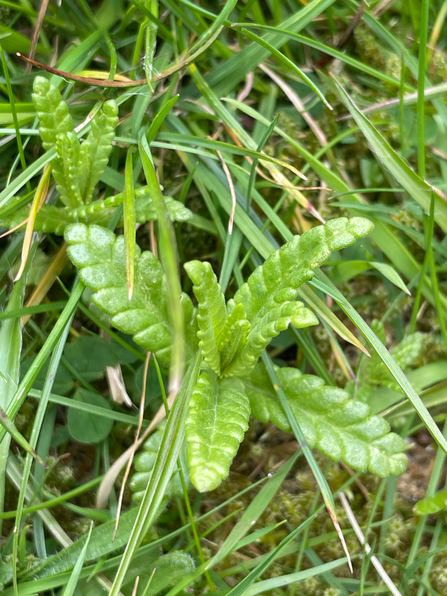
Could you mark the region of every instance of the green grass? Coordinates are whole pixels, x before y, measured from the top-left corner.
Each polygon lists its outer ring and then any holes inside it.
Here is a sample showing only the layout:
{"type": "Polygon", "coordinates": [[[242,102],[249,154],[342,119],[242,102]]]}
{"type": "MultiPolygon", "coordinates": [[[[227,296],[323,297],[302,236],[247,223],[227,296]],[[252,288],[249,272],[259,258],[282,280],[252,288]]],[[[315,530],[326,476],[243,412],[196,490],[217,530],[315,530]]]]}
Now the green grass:
{"type": "MultiPolygon", "coordinates": [[[[52,234],[15,232],[0,239],[0,406],[10,417],[0,428],[0,585],[7,596],[46,595],[190,594],[306,596],[389,594],[416,596],[447,594],[447,538],[444,509],[431,516],[413,512],[415,503],[445,488],[447,368],[447,139],[445,0],[412,0],[394,3],[321,0],[239,0],[223,1],[121,0],[48,2],[34,58],[67,74],[63,76],[28,67],[15,53],[29,54],[41,3],[0,1],[0,219],[38,201],[54,151],[43,152],[31,92],[36,74],[47,76],[69,104],[80,139],[90,131],[90,118],[107,98],[117,100],[120,120],[112,154],[98,187],[98,201],[124,191],[124,202],[107,225],[126,235],[128,286],[132,293],[134,243],[158,253],[166,273],[175,343],[169,372],[151,358],[144,384],[145,353],[127,336],[114,330],[88,300],[74,268],[59,254],[64,238],[52,234]],[[376,226],[369,237],[333,256],[313,280],[301,288],[300,295],[322,323],[312,330],[288,330],[273,341],[264,357],[272,380],[278,382],[273,363],[293,366],[360,395],[408,442],[409,470],[400,478],[379,479],[331,462],[307,446],[291,410],[292,435],[253,420],[227,480],[208,495],[186,490],[168,504],[164,495],[172,473],[180,466],[187,404],[199,364],[185,373],[180,289],[193,295],[182,264],[191,259],[210,260],[228,298],[272,252],[291,238],[331,218],[357,215],[370,218],[376,226]],[[146,390],[141,433],[159,424],[164,403],[172,410],[142,503],[135,508],[127,486],[116,537],[112,540],[126,454],[134,443],[143,386],[146,390]],[[159,222],[135,225],[135,190],[148,184],[159,222]],[[195,215],[188,223],[170,223],[163,194],[184,203],[195,215]],[[423,333],[413,358],[398,353],[407,334],[423,333]],[[364,550],[349,520],[349,507],[372,550],[364,550]],[[101,79],[97,85],[71,80],[71,74],[101,79]],[[33,457],[30,447],[50,466],[46,469],[33,457]],[[119,397],[129,397],[135,406],[128,408],[119,397]],[[21,279],[15,281],[24,251],[21,279]]],[[[52,183],[46,201],[57,204],[58,195],[52,183]]],[[[277,393],[288,411],[286,398],[280,386],[277,393]]]]}

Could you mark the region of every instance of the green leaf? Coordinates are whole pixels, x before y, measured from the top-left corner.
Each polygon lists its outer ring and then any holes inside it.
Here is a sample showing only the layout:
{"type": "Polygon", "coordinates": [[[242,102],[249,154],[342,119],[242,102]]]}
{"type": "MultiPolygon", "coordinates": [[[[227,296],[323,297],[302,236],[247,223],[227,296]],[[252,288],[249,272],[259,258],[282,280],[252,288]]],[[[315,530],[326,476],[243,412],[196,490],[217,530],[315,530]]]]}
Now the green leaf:
{"type": "Polygon", "coordinates": [[[81,572],[83,568],[86,555],[93,528],[93,524],[92,524],[89,531],[85,544],[75,565],[69,580],[63,592],[62,596],[73,596],[80,577],[81,572]]]}
{"type": "Polygon", "coordinates": [[[271,254],[262,266],[258,267],[236,293],[233,301],[229,300],[229,308],[232,302],[243,305],[247,319],[252,322],[256,316],[264,316],[276,303],[296,298],[300,286],[314,276],[314,271],[323,264],[333,251],[337,251],[354,243],[356,239],[364,237],[373,229],[373,225],[369,220],[359,217],[355,217],[351,219],[341,218],[331,220],[322,226],[316,226],[301,236],[295,236],[280,249],[271,254]]]}
{"type": "Polygon", "coordinates": [[[447,508],[447,489],[444,489],[432,497],[427,497],[423,499],[416,504],[414,508],[414,512],[420,515],[429,515],[437,513],[443,511],[447,508]]]}
{"type": "Polygon", "coordinates": [[[331,272],[330,277],[334,284],[344,283],[360,273],[373,268],[380,272],[382,275],[397,287],[408,294],[411,295],[407,287],[398,272],[389,264],[380,262],[355,260],[356,261],[344,261],[335,266],[333,271],[331,272]]]}
{"type": "MultiPolygon", "coordinates": [[[[336,461],[343,460],[346,464],[359,471],[369,470],[381,477],[403,474],[407,465],[407,459],[403,452],[406,447],[405,443],[398,435],[390,432],[389,424],[382,418],[371,415],[369,407],[360,401],[351,398],[347,392],[341,389],[324,385],[324,381],[316,376],[303,374],[297,369],[285,367],[276,371],[306,440],[311,447],[317,447],[324,455],[336,461]]],[[[246,391],[249,397],[253,416],[264,422],[271,421],[285,431],[290,432],[290,425],[278,399],[264,367],[259,364],[245,382],[246,391]]]]}
{"type": "MultiPolygon", "coordinates": [[[[92,444],[99,443],[107,437],[112,429],[113,425],[113,420],[93,414],[70,408],[67,417],[68,428],[72,438],[81,443],[92,444]]],[[[79,389],[75,394],[73,399],[84,403],[111,410],[110,406],[106,399],[100,395],[87,391],[83,389],[79,389]]]]}
{"type": "Polygon", "coordinates": [[[197,318],[199,329],[198,333],[199,345],[205,361],[218,376],[221,371],[221,367],[219,345],[221,336],[227,320],[227,315],[224,296],[211,266],[209,262],[192,261],[184,265],[186,271],[188,275],[193,282],[193,287],[194,293],[198,301],[198,313],[197,318]]]}
{"type": "MultiPolygon", "coordinates": [[[[106,555],[124,546],[127,542],[137,514],[137,509],[135,508],[121,515],[117,534],[114,541],[113,538],[115,528],[116,520],[113,519],[93,529],[85,557],[85,561],[97,560],[106,555]]],[[[86,534],[67,547],[39,562],[31,568],[23,571],[23,579],[42,580],[45,578],[52,577],[72,569],[78,560],[88,539],[86,534]]]]}
{"type": "MultiPolygon", "coordinates": [[[[390,372],[388,368],[375,351],[371,358],[366,361],[364,368],[361,372],[361,378],[365,380],[369,385],[373,386],[382,385],[395,391],[399,391],[399,385],[390,372]]],[[[415,360],[419,357],[423,350],[425,335],[418,332],[409,335],[399,344],[391,350],[391,354],[398,366],[404,370],[411,366],[415,360]]]]}
{"type": "MultiPolygon", "coordinates": [[[[47,233],[53,233],[59,235],[63,235],[65,229],[70,223],[74,223],[76,219],[70,216],[68,211],[52,205],[43,204],[38,211],[34,224],[34,231],[39,231],[47,233]]],[[[30,213],[29,207],[25,206],[18,209],[13,213],[7,215],[0,219],[0,227],[15,228],[21,224],[26,225],[26,221],[30,213]]]]}
{"type": "Polygon", "coordinates": [[[107,100],[92,120],[91,126],[91,130],[86,140],[82,143],[80,156],[79,175],[80,190],[84,204],[88,204],[91,202],[95,188],[105,170],[112,149],[112,145],[115,135],[115,129],[118,123],[118,108],[115,100],[107,100]]]}
{"type": "MultiPolygon", "coordinates": [[[[304,328],[309,326],[318,324],[318,320],[316,316],[300,302],[289,302],[287,301],[272,308],[262,316],[256,317],[255,322],[252,326],[246,338],[246,342],[239,350],[237,355],[223,372],[223,376],[240,376],[249,374],[266,348],[270,343],[272,339],[287,328],[291,324],[297,328],[304,328]]],[[[228,340],[230,343],[233,339],[230,334],[228,340]]]]}
{"type": "MultiPolygon", "coordinates": [[[[78,221],[90,224],[98,224],[106,226],[118,206],[122,204],[123,200],[123,193],[107,198],[108,199],[93,202],[89,206],[70,211],[70,216],[73,221],[78,221]]],[[[154,203],[149,195],[146,186],[135,190],[135,217],[136,223],[144,224],[148,221],[156,221],[157,219],[154,203]]],[[[187,221],[193,218],[192,212],[179,202],[170,197],[165,197],[165,201],[171,220],[180,222],[187,221]]],[[[119,226],[122,227],[124,221],[120,219],[119,226]]]]}
{"type": "MultiPolygon", "coordinates": [[[[116,209],[123,201],[123,193],[102,200],[96,201],[87,206],[82,206],[72,209],[60,208],[53,205],[43,204],[38,211],[34,225],[34,231],[63,235],[67,226],[73,223],[80,222],[107,226],[116,209]]],[[[147,193],[147,189],[143,187],[135,191],[136,198],[135,203],[135,217],[136,223],[144,224],[148,221],[155,221],[157,217],[152,200],[147,193]]],[[[170,197],[164,197],[172,221],[183,222],[193,219],[193,213],[181,203],[170,197]]],[[[29,216],[29,208],[24,206],[0,218],[0,227],[13,228],[21,224],[26,225],[25,221],[29,216]]],[[[119,227],[123,226],[123,219],[118,222],[119,227]]]]}
{"type": "Polygon", "coordinates": [[[404,282],[396,270],[391,266],[386,263],[376,262],[370,262],[370,265],[377,270],[387,279],[397,287],[409,295],[411,294],[404,282]]]}
{"type": "Polygon", "coordinates": [[[210,371],[201,374],[194,389],[189,405],[189,410],[185,428],[190,476],[193,484],[201,492],[213,490],[228,476],[231,464],[247,429],[250,412],[250,405],[241,380],[235,378],[218,380],[216,376],[210,371]]]}
{"type": "MultiPolygon", "coordinates": [[[[125,577],[123,584],[122,594],[128,596],[147,596],[153,596],[164,593],[167,587],[174,586],[180,581],[194,572],[195,568],[194,559],[188,554],[182,551],[174,550],[160,557],[155,549],[148,552],[138,553],[133,559],[132,564],[125,577]],[[137,577],[139,577],[138,586],[138,590],[134,592],[137,577]]],[[[88,591],[85,596],[93,596],[88,591]]],[[[86,582],[85,587],[89,586],[86,582]]]]}
{"type": "Polygon", "coordinates": [[[53,160],[52,165],[53,176],[56,182],[56,187],[60,194],[60,198],[66,207],[75,208],[83,203],[79,186],[78,171],[80,146],[78,138],[74,132],[68,132],[57,135],[56,148],[59,159],[53,160]]]}
{"type": "MultiPolygon", "coordinates": [[[[139,139],[139,154],[147,183],[156,211],[158,224],[160,257],[165,275],[166,303],[168,318],[172,325],[172,343],[171,348],[172,356],[170,364],[170,390],[176,391],[181,381],[189,355],[185,349],[185,319],[183,310],[180,303],[182,295],[178,262],[178,256],[175,232],[164,197],[161,191],[160,186],[151,157],[150,149],[144,136],[139,139]]],[[[112,592],[117,589],[115,583],[112,592]]]]}
{"type": "MultiPolygon", "coordinates": [[[[52,389],[53,393],[61,395],[65,395],[74,388],[74,384],[73,379],[67,370],[63,366],[59,366],[55,377],[52,389]]],[[[46,379],[48,368],[48,361],[41,368],[33,386],[36,390],[42,390],[46,379]]],[[[34,357],[30,357],[23,361],[20,368],[22,376],[28,371],[34,361],[34,357]]]]}
{"type": "Polygon", "coordinates": [[[66,103],[62,98],[58,89],[54,86],[45,78],[38,76],[34,79],[32,99],[40,121],[39,129],[44,149],[48,151],[56,145],[57,136],[61,134],[73,131],[73,122],[66,103]]]}
{"type": "MultiPolygon", "coordinates": [[[[85,285],[94,291],[92,298],[93,302],[106,313],[110,315],[112,325],[125,333],[133,335],[134,341],[145,349],[155,353],[162,366],[169,366],[172,341],[172,334],[169,323],[165,276],[159,260],[149,251],[141,252],[137,246],[135,257],[135,280],[132,300],[128,298],[126,271],[124,237],[117,237],[110,230],[97,226],[88,227],[83,224],[76,224],[68,227],[65,234],[65,240],[69,246],[67,254],[80,271],[80,275],[85,285]]],[[[190,298],[182,294],[181,301],[185,318],[189,325],[188,341],[192,342],[187,349],[187,358],[191,358],[197,342],[193,335],[195,331],[194,320],[195,313],[190,298]]]]}
{"type": "Polygon", "coordinates": [[[262,46],[270,52],[278,61],[283,66],[287,69],[293,70],[302,81],[309,86],[325,105],[325,106],[331,110],[333,109],[325,97],[322,91],[314,83],[311,78],[306,75],[293,61],[288,58],[281,52],[275,48],[264,39],[260,37],[243,27],[240,31],[246,36],[262,46]]]}
{"type": "MultiPolygon", "coordinates": [[[[143,449],[134,459],[134,466],[136,471],[130,479],[129,486],[133,493],[133,499],[136,503],[141,502],[144,492],[149,482],[161,442],[165,426],[165,421],[159,425],[157,429],[147,440],[144,444],[143,449]]],[[[171,499],[174,497],[183,497],[183,487],[178,469],[174,471],[170,480],[165,493],[166,498],[171,499]]],[[[180,459],[184,465],[183,469],[186,469],[186,449],[182,448],[180,455],[180,459]]],[[[188,489],[191,485],[189,477],[185,475],[185,482],[188,489]]]]}
{"type": "Polygon", "coordinates": [[[83,377],[86,381],[95,381],[103,377],[107,366],[113,366],[117,363],[117,359],[109,343],[97,335],[91,336],[81,336],[71,343],[66,344],[64,355],[68,361],[83,377]]]}
{"type": "Polygon", "coordinates": [[[132,153],[129,151],[126,158],[125,177],[125,188],[123,200],[123,209],[124,231],[126,259],[126,267],[129,301],[133,293],[134,279],[135,251],[136,233],[135,210],[135,197],[133,171],[132,153]]]}

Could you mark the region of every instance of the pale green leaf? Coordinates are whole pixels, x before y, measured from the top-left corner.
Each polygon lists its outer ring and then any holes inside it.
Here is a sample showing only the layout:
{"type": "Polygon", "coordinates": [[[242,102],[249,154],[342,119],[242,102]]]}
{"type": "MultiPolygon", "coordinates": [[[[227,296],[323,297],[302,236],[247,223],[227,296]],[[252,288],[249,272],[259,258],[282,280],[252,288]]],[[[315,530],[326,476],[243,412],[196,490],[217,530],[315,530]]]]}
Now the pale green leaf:
{"type": "MultiPolygon", "coordinates": [[[[117,237],[110,230],[97,226],[88,227],[83,224],[75,224],[68,227],[65,234],[69,256],[80,271],[80,276],[86,286],[95,291],[91,299],[104,311],[111,316],[111,323],[118,329],[134,336],[134,341],[147,350],[155,353],[162,366],[167,366],[170,361],[172,334],[169,322],[165,276],[159,260],[149,251],[141,252],[137,246],[135,256],[135,280],[132,300],[128,299],[124,237],[117,237]]],[[[184,294],[180,302],[184,312],[189,314],[190,325],[194,314],[190,299],[184,294]]],[[[187,358],[192,357],[195,346],[186,346],[187,358]]]]}
{"type": "Polygon", "coordinates": [[[218,380],[216,376],[210,371],[201,374],[194,389],[189,405],[189,411],[185,428],[187,445],[188,461],[192,483],[201,492],[213,490],[228,476],[231,463],[237,452],[240,444],[248,427],[248,421],[250,414],[250,405],[241,380],[235,378],[218,380]]]}
{"type": "MultiPolygon", "coordinates": [[[[379,476],[400,475],[406,469],[407,459],[404,453],[406,446],[404,441],[396,434],[390,432],[389,424],[382,418],[371,415],[369,407],[364,403],[351,398],[347,392],[336,387],[325,386],[324,381],[316,376],[303,374],[297,368],[277,368],[277,374],[308,445],[316,447],[325,455],[336,461],[342,460],[351,467],[362,472],[368,469],[379,476]]],[[[249,397],[253,415],[263,422],[270,421],[289,433],[291,428],[264,367],[259,364],[254,371],[245,381],[246,391],[249,397]]]]}
{"type": "Polygon", "coordinates": [[[188,275],[193,282],[193,290],[198,302],[198,313],[197,317],[199,328],[198,334],[199,344],[205,361],[218,376],[221,371],[221,366],[219,345],[223,330],[227,320],[227,315],[224,295],[209,262],[191,261],[184,266],[188,275]]]}

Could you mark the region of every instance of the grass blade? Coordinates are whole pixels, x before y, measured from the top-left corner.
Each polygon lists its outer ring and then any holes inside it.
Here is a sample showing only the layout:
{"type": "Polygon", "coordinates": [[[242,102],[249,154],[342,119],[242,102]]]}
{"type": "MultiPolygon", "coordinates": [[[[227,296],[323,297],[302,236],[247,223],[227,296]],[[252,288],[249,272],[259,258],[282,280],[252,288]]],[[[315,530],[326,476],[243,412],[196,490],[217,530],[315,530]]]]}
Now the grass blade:
{"type": "Polygon", "coordinates": [[[243,27],[242,26],[241,32],[250,39],[251,39],[265,48],[285,67],[294,71],[302,81],[308,85],[321,100],[328,109],[332,111],[332,107],[326,99],[323,93],[303,71],[299,68],[288,58],[264,39],[260,37],[243,27]]]}
{"type": "Polygon", "coordinates": [[[136,233],[135,204],[135,195],[133,169],[132,153],[129,149],[127,153],[125,169],[125,186],[123,196],[123,209],[124,231],[125,244],[126,264],[126,269],[128,288],[128,296],[130,301],[133,295],[135,267],[136,233]]]}
{"type": "Polygon", "coordinates": [[[435,199],[435,220],[445,233],[447,230],[447,201],[437,194],[436,190],[415,172],[411,168],[397,153],[358,108],[337,80],[333,77],[338,93],[356,122],[369,142],[374,152],[398,182],[407,192],[427,213],[430,209],[430,201],[433,192],[435,199]]]}
{"type": "Polygon", "coordinates": [[[177,392],[181,382],[184,368],[184,327],[183,314],[180,301],[181,297],[176,239],[172,222],[162,194],[150,156],[150,150],[143,136],[139,144],[140,155],[150,194],[155,206],[160,234],[160,257],[165,272],[168,292],[170,299],[170,310],[174,336],[170,374],[170,393],[173,394],[177,392]]]}
{"type": "Polygon", "coordinates": [[[184,425],[188,403],[200,369],[201,359],[198,354],[195,363],[189,370],[185,376],[182,387],[179,392],[170,413],[163,437],[151,477],[138,510],[136,519],[124,553],[110,591],[109,596],[118,596],[123,581],[136,551],[140,545],[148,529],[155,519],[164,495],[166,487],[175,468],[183,440],[184,432],[184,425]]]}
{"type": "Polygon", "coordinates": [[[61,596],[73,596],[83,568],[84,562],[89,544],[92,532],[93,527],[93,523],[92,523],[89,530],[85,544],[74,567],[69,580],[61,596]]]}

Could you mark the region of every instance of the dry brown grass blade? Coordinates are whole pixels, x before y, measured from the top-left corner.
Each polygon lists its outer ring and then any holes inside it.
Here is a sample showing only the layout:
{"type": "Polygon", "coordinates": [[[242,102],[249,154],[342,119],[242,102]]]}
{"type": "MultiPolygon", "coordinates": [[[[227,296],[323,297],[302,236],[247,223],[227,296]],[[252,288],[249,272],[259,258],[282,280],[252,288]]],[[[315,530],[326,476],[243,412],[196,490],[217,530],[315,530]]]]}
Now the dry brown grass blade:
{"type": "MultiPolygon", "coordinates": [[[[45,16],[46,12],[49,2],[49,0],[42,0],[36,25],[34,32],[32,41],[30,49],[30,58],[34,59],[40,33],[45,16]]],[[[32,64],[28,63],[25,70],[26,74],[28,74],[31,72],[32,64]]]]}
{"type": "Polygon", "coordinates": [[[19,280],[23,274],[31,245],[32,238],[34,230],[34,225],[37,214],[47,195],[50,179],[51,166],[47,165],[45,168],[35,193],[32,204],[29,217],[28,217],[22,249],[21,262],[19,270],[14,280],[15,282],[19,280]]]}
{"type": "Polygon", "coordinates": [[[226,177],[228,182],[232,202],[232,206],[228,226],[228,234],[231,235],[232,233],[237,202],[237,200],[234,186],[229,169],[220,151],[216,151],[217,154],[220,160],[226,177]]]}

